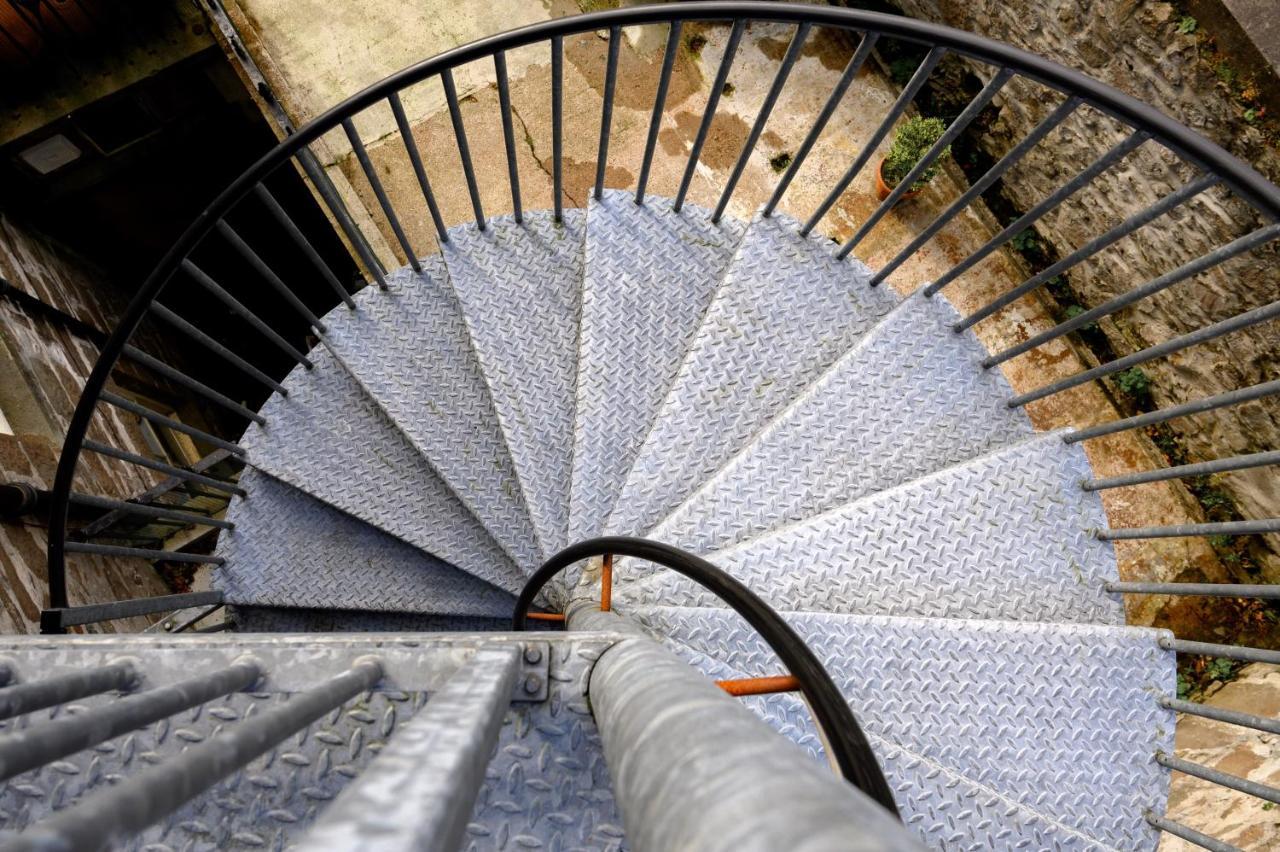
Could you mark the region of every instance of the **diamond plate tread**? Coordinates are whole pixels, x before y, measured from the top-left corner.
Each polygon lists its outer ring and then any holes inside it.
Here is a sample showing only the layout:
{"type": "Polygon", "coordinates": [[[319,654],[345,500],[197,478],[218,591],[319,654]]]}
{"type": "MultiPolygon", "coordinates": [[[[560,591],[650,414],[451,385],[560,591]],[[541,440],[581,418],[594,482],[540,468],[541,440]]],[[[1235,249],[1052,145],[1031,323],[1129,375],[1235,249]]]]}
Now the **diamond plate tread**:
{"type": "Polygon", "coordinates": [[[514,607],[515,597],[462,571],[251,467],[245,469],[238,484],[248,492],[248,498],[234,498],[226,515],[236,528],[219,536],[216,553],[228,561],[211,574],[213,587],[224,592],[227,603],[322,609],[373,610],[478,616],[509,616],[514,607]]]}
{"type": "Polygon", "coordinates": [[[421,260],[422,276],[405,267],[387,276],[388,291],[368,287],[355,296],[359,309],[352,311],[338,305],[326,318],[329,342],[367,391],[423,455],[459,499],[521,568],[531,573],[543,560],[499,422],[442,258],[438,254],[421,260]]]}
{"type": "Polygon", "coordinates": [[[473,223],[451,229],[442,251],[519,478],[542,552],[554,553],[567,543],[575,409],[585,210],[565,210],[563,223],[555,223],[549,211],[525,213],[523,225],[506,216],[489,220],[483,232],[473,223]]]}
{"type": "MultiPolygon", "coordinates": [[[[873,734],[867,735],[896,801],[904,822],[931,849],[984,850],[1108,850],[1107,846],[964,777],[947,768],[873,734]]],[[[817,761],[826,763],[825,750],[809,710],[802,699],[789,693],[739,698],[817,761]]],[[[713,679],[740,679],[749,675],[668,638],[663,643],[684,660],[713,679]]],[[[1160,833],[1152,831],[1152,848],[1160,833]]]]}
{"type": "Polygon", "coordinates": [[[613,534],[639,534],[653,527],[723,465],[821,373],[894,307],[897,300],[886,288],[867,287],[872,272],[856,260],[840,261],[833,257],[837,245],[815,234],[801,238],[796,221],[777,214],[768,218],[756,217],[748,228],[647,439],[638,454],[606,528],[613,534]]]}
{"type": "MultiPolygon", "coordinates": [[[[1038,437],[859,500],[708,556],[777,609],[882,615],[1124,625],[1122,598],[1103,592],[1103,583],[1119,579],[1113,548],[1089,532],[1105,526],[1105,514],[1098,495],[1079,488],[1091,471],[1081,446],[1064,444],[1061,431],[1038,437]]],[[[658,571],[638,582],[628,582],[629,570],[615,578],[614,599],[619,603],[719,607],[717,596],[673,571],[658,571]]]]}
{"type": "MultiPolygon", "coordinates": [[[[1164,812],[1169,773],[1153,761],[1155,751],[1173,749],[1174,714],[1156,705],[1157,696],[1174,694],[1175,658],[1156,644],[1168,632],[1141,628],[858,616],[817,613],[785,613],[786,618],[825,665],[868,731],[1058,822],[1075,827],[1101,843],[1122,850],[1153,845],[1144,811],[1164,812]]],[[[757,634],[733,612],[725,610],[655,607],[632,611],[649,629],[756,676],[779,671],[780,665],[757,634]]]]}
{"type": "Polygon", "coordinates": [[[954,334],[949,328],[958,316],[943,300],[909,297],[807,389],[747,446],[648,535],[699,553],[721,549],[782,526],[1022,440],[1034,433],[1024,412],[1006,407],[1012,392],[999,370],[980,370],[976,363],[984,352],[972,334],[954,334]]]}
{"type": "Polygon", "coordinates": [[[710,211],[686,204],[680,213],[672,211],[672,201],[656,198],[637,206],[631,193],[610,190],[588,207],[577,392],[577,410],[570,517],[570,541],[599,536],[624,480],[674,379],[746,226],[729,218],[712,224],[710,211]]]}
{"type": "Polygon", "coordinates": [[[335,609],[309,609],[235,605],[229,608],[237,633],[290,633],[461,632],[465,633],[509,631],[511,626],[510,614],[500,617],[361,611],[347,611],[335,609]]]}
{"type": "Polygon", "coordinates": [[[241,440],[254,466],[336,508],[405,541],[481,579],[517,594],[523,586],[524,575],[440,478],[426,460],[329,351],[319,347],[311,353],[314,369],[295,368],[283,383],[290,395],[273,395],[261,409],[268,426],[251,425],[241,440]]]}

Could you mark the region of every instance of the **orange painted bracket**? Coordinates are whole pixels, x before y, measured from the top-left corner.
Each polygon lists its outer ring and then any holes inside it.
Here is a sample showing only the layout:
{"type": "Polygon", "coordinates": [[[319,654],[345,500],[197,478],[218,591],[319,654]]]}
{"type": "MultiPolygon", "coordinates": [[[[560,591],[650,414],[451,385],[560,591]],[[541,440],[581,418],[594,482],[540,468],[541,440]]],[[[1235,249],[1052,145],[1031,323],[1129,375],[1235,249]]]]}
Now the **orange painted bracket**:
{"type": "Polygon", "coordinates": [[[530,620],[534,620],[554,622],[564,622],[566,617],[563,613],[528,612],[525,617],[530,620]]]}
{"type": "Polygon", "coordinates": [[[800,690],[800,684],[797,678],[789,675],[716,681],[716,685],[731,695],[736,696],[746,696],[795,691],[800,690]]]}
{"type": "Polygon", "coordinates": [[[603,557],[601,581],[601,611],[607,612],[611,611],[611,603],[613,572],[613,554],[605,554],[603,557]]]}

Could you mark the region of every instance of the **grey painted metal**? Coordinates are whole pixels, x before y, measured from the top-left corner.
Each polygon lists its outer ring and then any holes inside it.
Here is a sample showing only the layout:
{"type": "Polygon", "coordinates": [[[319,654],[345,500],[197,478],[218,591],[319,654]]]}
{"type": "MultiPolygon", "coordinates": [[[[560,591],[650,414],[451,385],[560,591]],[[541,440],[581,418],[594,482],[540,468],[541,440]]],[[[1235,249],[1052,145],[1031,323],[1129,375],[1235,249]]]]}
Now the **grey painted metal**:
{"type": "Polygon", "coordinates": [[[255,195],[303,253],[314,268],[325,280],[340,299],[349,307],[354,307],[347,289],[339,281],[331,268],[321,257],[310,241],[292,220],[280,204],[263,184],[255,184],[253,191],[255,195]]]}
{"type": "Polygon", "coordinates": [[[227,521],[207,516],[156,505],[147,505],[93,495],[76,493],[71,495],[71,503],[97,508],[111,510],[131,515],[179,521],[188,524],[213,526],[222,529],[231,529],[234,525],[227,521]]]}
{"type": "Polygon", "coordinates": [[[1064,437],[1065,442],[1074,443],[1130,429],[1137,428],[1249,401],[1280,393],[1280,380],[1274,380],[1154,411],[1074,431],[1064,437]]]}
{"type": "Polygon", "coordinates": [[[275,391],[284,392],[283,386],[259,369],[206,334],[197,327],[158,302],[154,302],[150,307],[151,312],[155,314],[184,333],[240,370],[275,391]]]}
{"type": "Polygon", "coordinates": [[[1153,294],[1160,292],[1177,283],[1264,243],[1280,236],[1280,223],[1254,232],[1206,254],[1131,291],[1122,294],[1092,309],[1083,312],[1056,326],[1021,343],[986,358],[983,362],[984,367],[995,366],[1047,342],[1098,320],[1153,294]]]}
{"type": "Polygon", "coordinates": [[[555,36],[550,39],[551,55],[551,108],[553,163],[552,173],[553,181],[553,204],[555,221],[560,222],[563,217],[563,42],[562,36],[555,36]]]}
{"type": "Polygon", "coordinates": [[[1271,734],[1280,734],[1280,720],[1244,713],[1229,709],[1164,696],[1158,699],[1162,706],[1173,711],[1199,716],[1227,723],[1251,728],[1271,734]]]}
{"type": "MultiPolygon", "coordinates": [[[[1050,433],[891,488],[714,553],[707,558],[757,592],[775,609],[879,615],[1069,623],[1124,624],[1122,599],[1104,592],[1103,585],[1118,578],[1113,548],[1088,533],[1106,520],[1101,501],[1077,488],[1079,477],[1090,469],[1083,452],[1068,452],[1058,433],[1050,433]]],[[[615,572],[615,605],[720,606],[713,594],[674,573],[627,563],[615,572]]]]}
{"type": "Polygon", "coordinates": [[[67,714],[48,721],[31,724],[20,730],[0,734],[0,783],[20,774],[100,744],[124,733],[142,727],[232,692],[249,689],[264,674],[258,662],[250,658],[241,658],[227,667],[199,675],[177,683],[118,698],[104,707],[80,714],[67,714]]]}
{"type": "Polygon", "coordinates": [[[147,367],[153,371],[239,416],[260,424],[266,423],[261,415],[169,365],[131,345],[126,345],[123,351],[124,355],[134,361],[147,367]]]}
{"type": "Polygon", "coordinates": [[[1052,211],[1077,192],[1149,139],[1149,135],[1142,131],[1133,131],[1124,139],[1095,160],[1071,179],[1002,230],[981,247],[925,288],[924,293],[930,297],[988,256],[1015,236],[1023,232],[1045,215],[1052,211]]]}
{"type": "Polygon", "coordinates": [[[225,450],[239,457],[244,457],[247,451],[239,445],[161,414],[155,411],[109,391],[105,391],[98,397],[101,401],[134,414],[155,424],[186,434],[203,442],[225,450]]]}
{"type": "MultiPolygon", "coordinates": [[[[723,55],[714,79],[708,91],[708,99],[672,207],[673,211],[680,212],[684,204],[687,192],[695,172],[722,93],[739,44],[746,25],[745,20],[736,20],[733,24],[725,46],[723,55]]],[[[597,199],[601,196],[597,192],[597,199]]]]}
{"type": "Polygon", "coordinates": [[[782,59],[733,168],[727,178],[712,216],[712,222],[719,222],[723,216],[744,170],[752,154],[793,67],[800,55],[812,26],[806,21],[799,24],[782,59]]]}
{"type": "Polygon", "coordinates": [[[66,543],[66,552],[71,553],[79,553],[108,556],[140,558],[156,561],[221,565],[223,562],[222,558],[214,556],[156,549],[141,548],[71,541],[66,543]]]}
{"type": "Polygon", "coordinates": [[[1197,831],[1179,823],[1160,816],[1154,813],[1147,813],[1147,819],[1152,825],[1157,828],[1202,848],[1208,849],[1212,852],[1243,852],[1243,850],[1197,831]]]}
{"type": "MultiPolygon", "coordinates": [[[[328,350],[317,350],[315,371],[295,370],[284,380],[291,393],[287,398],[271,397],[262,409],[272,420],[269,431],[253,426],[242,438],[256,468],[488,582],[515,593],[525,577],[406,436],[328,350]]],[[[365,314],[366,309],[347,314],[347,318],[365,314]]]]}
{"type": "Polygon", "coordinates": [[[782,215],[755,218],[744,235],[662,407],[634,463],[606,529],[613,534],[639,534],[651,529],[704,481],[711,476],[802,391],[898,303],[892,294],[865,286],[871,272],[860,264],[835,261],[833,243],[817,235],[799,237],[796,221],[782,215]],[[725,376],[737,376],[737,382],[725,383],[725,376]]]}
{"type": "MultiPolygon", "coordinates": [[[[200,621],[217,612],[225,608],[225,603],[219,602],[199,610],[186,619],[175,623],[168,629],[164,632],[173,633],[180,633],[192,628],[200,621]]],[[[162,626],[167,622],[163,621],[158,623],[162,626]]]]}
{"type": "Polygon", "coordinates": [[[90,440],[86,440],[83,444],[85,450],[167,474],[172,477],[205,485],[220,491],[244,496],[244,491],[235,483],[218,479],[193,471],[167,464],[90,440]]]}
{"type": "MultiPolygon", "coordinates": [[[[100,666],[28,682],[8,684],[0,689],[0,720],[5,720],[93,695],[115,690],[126,691],[137,687],[141,677],[133,661],[125,659],[100,666]]],[[[10,734],[0,734],[0,741],[5,741],[10,734]]]]}
{"type": "Polygon", "coordinates": [[[191,261],[187,259],[182,262],[183,270],[206,290],[275,345],[299,363],[310,369],[312,365],[310,360],[218,284],[191,261]]]}
{"type": "Polygon", "coordinates": [[[1002,68],[992,77],[982,89],[950,123],[942,134],[884,199],[873,213],[843,245],[837,257],[845,258],[878,223],[902,198],[933,163],[948,149],[950,145],[986,107],[1014,75],[1012,69],[1002,68]]]}
{"type": "Polygon", "coordinates": [[[1011,398],[1008,403],[1012,407],[1019,406],[1085,383],[1217,338],[1230,333],[1280,317],[1280,300],[1155,345],[1027,393],[1011,398]]]}
{"type": "MultiPolygon", "coordinates": [[[[498,87],[499,101],[508,169],[508,177],[512,200],[513,219],[518,223],[523,222],[523,215],[512,113],[508,73],[505,53],[499,52],[493,56],[498,87]]],[[[440,231],[443,239],[448,240],[441,225],[440,231]]],[[[560,198],[557,191],[557,203],[560,198]]]]}
{"type": "Polygon", "coordinates": [[[1108,592],[1128,594],[1161,594],[1195,596],[1236,597],[1252,597],[1266,599],[1280,599],[1280,585],[1212,583],[1155,583],[1133,582],[1109,582],[1104,586],[1108,592]]]}
{"type": "Polygon", "coordinates": [[[358,296],[360,312],[333,315],[328,342],[362,387],[465,507],[520,568],[528,573],[544,560],[497,413],[443,258],[434,254],[423,259],[421,276],[403,268],[388,276],[388,291],[358,296]]]}
{"type": "Polygon", "coordinates": [[[228,514],[236,524],[235,532],[219,537],[216,553],[227,561],[212,578],[213,587],[222,592],[227,603],[316,609],[363,610],[501,617],[511,614],[515,600],[510,592],[497,588],[329,506],[288,485],[250,468],[242,480],[251,497],[233,502],[228,514]]]}
{"type": "Polygon", "coordinates": [[[256,272],[300,315],[314,328],[321,332],[325,331],[325,326],[307,306],[246,241],[224,220],[219,220],[215,225],[215,229],[256,272]]]}
{"type": "Polygon", "coordinates": [[[312,152],[304,147],[297,155],[297,159],[314,187],[319,193],[352,247],[354,247],[366,270],[379,287],[385,287],[384,277],[385,269],[374,254],[363,234],[352,220],[345,206],[312,152]]]}
{"type": "Polygon", "coordinates": [[[326,852],[333,849],[366,850],[456,849],[462,842],[520,670],[521,648],[482,650],[454,674],[415,717],[403,725],[367,769],[337,799],[295,848],[304,852],[326,852]]]}
{"type": "MultiPolygon", "coordinates": [[[[411,127],[398,94],[394,92],[388,95],[388,102],[390,106],[404,145],[436,231],[437,239],[442,242],[447,241],[447,232],[443,219],[433,192],[411,127]]],[[[516,209],[520,208],[517,202],[516,209]]],[[[518,186],[516,192],[518,197],[518,186]]]]}
{"type": "MultiPolygon", "coordinates": [[[[222,596],[220,592],[208,591],[181,594],[156,596],[73,607],[53,608],[42,612],[42,628],[47,620],[60,627],[65,627],[95,623],[169,611],[176,608],[220,602],[222,596]]],[[[82,552],[73,548],[74,542],[68,542],[68,552],[82,552]]]]}
{"type": "Polygon", "coordinates": [[[1160,640],[1161,647],[1183,654],[1192,654],[1206,656],[1222,657],[1247,662],[1260,662],[1280,666],[1280,651],[1243,647],[1243,646],[1196,642],[1165,637],[1160,640]]]}
{"type": "Polygon", "coordinates": [[[1280,788],[1256,782],[1180,758],[1162,751],[1157,751],[1155,758],[1158,763],[1171,769],[1241,792],[1275,803],[1280,804],[1280,788]]]}
{"type": "Polygon", "coordinates": [[[815,849],[903,850],[924,848],[891,814],[853,787],[808,759],[745,708],[661,646],[642,638],[626,638],[603,653],[591,673],[590,696],[630,846],[639,852],[676,849],[727,850],[815,849]]]}
{"type": "Polygon", "coordinates": [[[476,178],[472,162],[464,123],[457,95],[456,88],[451,69],[443,69],[440,74],[461,163],[466,181],[475,219],[474,224],[479,231],[485,230],[487,224],[480,197],[476,178]]]}
{"type": "Polygon", "coordinates": [[[1030,150],[1059,125],[1081,105],[1081,99],[1075,96],[1067,98],[1041,121],[944,211],[938,216],[890,261],[877,272],[871,282],[874,287],[882,282],[970,204],[989,188],[1024,157],[1030,150]]]}
{"type": "Polygon", "coordinates": [[[933,70],[947,52],[945,48],[933,47],[921,62],[881,123],[868,139],[857,157],[829,192],[800,230],[801,236],[807,236],[816,226],[865,166],[882,141],[928,79],[933,70]]]}
{"type": "Polygon", "coordinates": [[[288,703],[254,716],[116,786],[97,791],[72,806],[40,822],[3,847],[7,851],[65,848],[101,850],[150,826],[246,764],[373,685],[383,676],[382,666],[376,657],[363,657],[348,670],[292,698],[288,703]]]}
{"type": "Polygon", "coordinates": [[[568,210],[559,224],[546,212],[528,213],[522,226],[507,217],[497,217],[483,233],[472,224],[454,228],[443,254],[502,427],[542,551],[551,554],[566,544],[572,459],[585,217],[582,210],[568,210]]]}
{"type": "Polygon", "coordinates": [[[654,152],[665,109],[665,103],[674,64],[678,54],[680,34],[683,24],[683,20],[675,19],[670,22],[667,41],[664,50],[664,55],[649,124],[644,153],[637,181],[635,201],[638,205],[643,203],[654,152]]]}
{"type": "Polygon", "coordinates": [[[342,126],[366,178],[390,227],[407,259],[410,266],[416,271],[420,270],[417,254],[410,243],[372,163],[363,142],[353,121],[349,118],[342,121],[342,126]]]}
{"type": "Polygon", "coordinates": [[[600,534],[630,469],[677,374],[743,234],[744,225],[731,219],[712,224],[709,211],[692,205],[676,215],[672,201],[652,197],[646,205],[635,205],[628,193],[610,190],[588,207],[574,432],[569,538],[573,542],[600,534]],[[655,252],[661,255],[662,263],[652,263],[655,252]]]}
{"type": "Polygon", "coordinates": [[[1133,215],[1105,233],[1092,239],[1078,249],[961,320],[956,327],[958,331],[969,328],[1048,281],[1072,268],[1128,235],[1150,223],[1219,183],[1220,179],[1214,175],[1205,175],[1165,196],[1145,210],[1133,215]]]}
{"type": "Polygon", "coordinates": [[[1204,462],[1176,466],[1099,479],[1088,479],[1080,484],[1083,489],[1093,491],[1177,478],[1206,475],[1271,465],[1280,464],[1280,451],[1270,451],[1236,456],[1204,462]]]}
{"type": "Polygon", "coordinates": [[[857,49],[848,62],[822,109],[815,118],[806,136],[792,158],[790,165],[780,179],[770,198],[760,212],[765,218],[772,214],[824,129],[880,37],[878,33],[864,32],[857,49]]]}
{"type": "Polygon", "coordinates": [[[509,612],[498,618],[491,617],[328,609],[307,609],[236,605],[230,613],[238,634],[283,633],[334,634],[367,633],[438,633],[443,632],[484,633],[499,632],[509,629],[511,620],[509,612]]]}
{"type": "MultiPolygon", "coordinates": [[[[223,495],[207,492],[202,492],[192,486],[185,486],[183,480],[175,476],[170,476],[130,498],[130,503],[156,503],[162,497],[182,487],[188,495],[212,499],[216,505],[220,505],[225,499],[223,495]]],[[[80,540],[86,540],[104,531],[124,518],[127,513],[116,510],[108,512],[93,520],[82,525],[78,531],[80,540]]],[[[218,449],[201,458],[191,465],[191,470],[201,473],[228,459],[230,455],[227,451],[218,449]]],[[[196,503],[187,507],[206,515],[212,513],[196,503]]]]}
{"type": "Polygon", "coordinates": [[[653,530],[651,537],[700,553],[717,550],[856,499],[1013,444],[1033,435],[1031,424],[1022,413],[1001,404],[1011,390],[1001,373],[962,367],[980,359],[983,347],[974,337],[951,334],[948,327],[957,314],[946,303],[915,295],[905,300],[808,387],[726,464],[653,530]]]}
{"type": "MultiPolygon", "coordinates": [[[[1176,658],[1157,643],[1167,632],[1138,628],[793,613],[784,615],[816,654],[845,694],[869,735],[886,740],[1113,849],[1154,849],[1158,837],[1141,817],[1146,809],[1163,810],[1169,774],[1150,759],[1155,750],[1173,750],[1174,715],[1152,701],[1152,695],[1173,694],[1176,658]],[[941,701],[942,696],[963,696],[963,700],[941,701]]],[[[653,607],[632,611],[648,628],[750,675],[776,673],[776,660],[749,625],[728,610],[653,607]]],[[[815,738],[811,722],[794,735],[815,738]]]]}
{"type": "Polygon", "coordinates": [[[1280,518],[1256,520],[1174,525],[1155,527],[1098,529],[1095,534],[1102,540],[1123,540],[1220,535],[1247,535],[1280,532],[1280,518]]]}
{"type": "Polygon", "coordinates": [[[596,171],[593,197],[598,200],[602,198],[608,159],[609,143],[612,126],[612,117],[615,92],[619,51],[621,43],[621,28],[613,25],[609,30],[608,47],[604,88],[602,95],[602,110],[596,164],[596,171]]]}

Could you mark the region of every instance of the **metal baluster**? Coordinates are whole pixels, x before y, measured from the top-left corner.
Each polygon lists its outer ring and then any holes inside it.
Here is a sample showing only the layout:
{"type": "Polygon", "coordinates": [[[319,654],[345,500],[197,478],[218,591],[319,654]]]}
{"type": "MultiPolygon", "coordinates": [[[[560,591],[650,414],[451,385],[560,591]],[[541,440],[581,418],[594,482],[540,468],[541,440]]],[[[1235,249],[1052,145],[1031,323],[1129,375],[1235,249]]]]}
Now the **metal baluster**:
{"type": "Polygon", "coordinates": [[[1096,531],[1095,536],[1102,540],[1127,540],[1159,538],[1224,535],[1244,535],[1280,532],[1280,518],[1270,519],[1212,523],[1175,525],[1137,528],[1118,528],[1096,531]]]}
{"type": "Polygon", "coordinates": [[[924,290],[925,296],[933,296],[945,286],[978,263],[1018,234],[1024,231],[1045,215],[1053,210],[1149,138],[1149,134],[1143,131],[1135,131],[1079,173],[1068,182],[1000,232],[979,249],[951,269],[924,290]]]}
{"type": "Polygon", "coordinates": [[[1157,702],[1164,708],[1178,712],[1194,715],[1274,734],[1280,734],[1280,720],[1262,717],[1227,709],[1169,697],[1161,697],[1157,702]]]}
{"type": "Polygon", "coordinates": [[[878,146],[910,103],[918,91],[927,81],[933,70],[947,52],[946,48],[934,47],[925,57],[877,129],[868,140],[860,153],[801,229],[801,234],[807,236],[840,197],[870,159],[878,146]]]}
{"type": "Polygon", "coordinates": [[[1037,144],[1058,126],[1082,104],[1080,97],[1072,96],[1065,100],[1013,148],[1009,151],[964,193],[934,220],[871,279],[870,286],[876,286],[882,282],[944,227],[1015,165],[1037,144]]]}
{"type": "Polygon", "coordinates": [[[410,126],[398,93],[392,92],[388,97],[388,101],[419,185],[422,192],[436,231],[439,242],[444,243],[448,242],[448,235],[410,126]]]}
{"type": "Polygon", "coordinates": [[[139,558],[155,561],[162,561],[201,564],[221,565],[225,563],[225,559],[216,556],[150,549],[82,542],[69,542],[64,546],[65,552],[116,557],[139,558]]]}
{"type": "Polygon", "coordinates": [[[446,69],[441,72],[440,77],[444,90],[461,162],[463,168],[477,227],[481,231],[485,230],[487,224],[480,197],[477,183],[455,85],[451,69],[446,69]]]}
{"type": "Polygon", "coordinates": [[[202,484],[212,488],[241,496],[246,496],[246,492],[236,484],[218,479],[148,458],[87,439],[82,442],[82,448],[94,453],[127,462],[178,478],[202,484]]]}
{"type": "Polygon", "coordinates": [[[1170,769],[1190,775],[1230,789],[1280,804],[1280,789],[1226,773],[1218,770],[1176,757],[1161,751],[1156,753],[1156,762],[1170,769]]]}
{"type": "Polygon", "coordinates": [[[1110,593],[1222,597],[1273,599],[1280,599],[1280,585],[1239,584],[1217,583],[1156,583],[1134,582],[1109,582],[1104,584],[1104,590],[1110,593]]]}
{"type": "Polygon", "coordinates": [[[421,266],[379,178],[352,119],[347,118],[342,120],[342,126],[368,182],[396,238],[405,254],[412,269],[421,274],[421,266]]]}
{"type": "Polygon", "coordinates": [[[215,229],[231,244],[238,254],[284,298],[312,327],[320,332],[328,330],[320,320],[229,224],[224,220],[220,220],[215,223],[215,229]]]}
{"type": "Polygon", "coordinates": [[[283,396],[288,396],[287,390],[279,383],[235,353],[231,351],[189,322],[158,302],[151,302],[149,310],[231,364],[283,396]]]}
{"type": "Polygon", "coordinates": [[[297,156],[298,161],[334,217],[336,222],[358,254],[367,271],[381,289],[387,289],[383,267],[348,212],[324,173],[313,153],[305,147],[297,156]]]}
{"type": "Polygon", "coordinates": [[[858,230],[844,245],[837,255],[838,260],[846,257],[852,250],[889,211],[960,134],[980,113],[1003,87],[1013,75],[1013,70],[1002,68],[950,124],[942,135],[920,159],[858,230]]]}
{"type": "Polygon", "coordinates": [[[1200,476],[1272,465],[1280,464],[1280,451],[1271,451],[1236,456],[1199,463],[1187,464],[1167,468],[1097,479],[1086,479],[1081,486],[1085,491],[1096,491],[1185,477],[1200,476]]]}
{"type": "Polygon", "coordinates": [[[508,75],[505,52],[496,52],[493,57],[497,79],[499,99],[513,208],[513,215],[515,223],[523,223],[523,216],[512,114],[508,75]]]}
{"type": "Polygon", "coordinates": [[[1168,195],[1142,212],[1131,217],[1101,236],[1095,238],[1077,250],[955,324],[955,331],[965,330],[1043,284],[1085,260],[1220,182],[1216,175],[1206,175],[1168,195]]]}
{"type": "Polygon", "coordinates": [[[300,364],[310,370],[314,365],[309,359],[289,343],[279,334],[220,286],[206,273],[198,267],[189,259],[183,259],[182,269],[233,312],[249,323],[252,327],[300,364]]]}
{"type": "Polygon", "coordinates": [[[1178,653],[1227,658],[1244,662],[1261,662],[1275,665],[1280,664],[1280,651],[1264,649],[1250,648],[1240,646],[1197,642],[1166,637],[1157,640],[1160,647],[1178,653]]]}
{"type": "Polygon", "coordinates": [[[798,26],[791,41],[741,152],[724,188],[711,218],[711,222],[719,222],[728,205],[759,138],[795,63],[798,60],[812,25],[806,21],[798,26]]]}
{"type": "Polygon", "coordinates": [[[594,197],[598,200],[602,199],[608,155],[620,43],[622,33],[620,27],[614,25],[610,30],[603,97],[594,197]]]}
{"type": "Polygon", "coordinates": [[[1241,849],[1204,834],[1179,823],[1160,816],[1151,811],[1147,811],[1145,816],[1149,824],[1158,829],[1173,835],[1212,852],[1244,852],[1241,849]]]}
{"type": "Polygon", "coordinates": [[[125,691],[135,688],[139,680],[138,672],[129,661],[117,661],[106,665],[80,670],[35,681],[10,685],[0,689],[0,720],[4,720],[93,695],[115,690],[125,691]]]}
{"type": "Polygon", "coordinates": [[[663,115],[671,74],[678,51],[680,35],[683,23],[680,19],[671,22],[653,108],[651,116],[642,164],[639,174],[634,203],[643,204],[644,197],[650,170],[663,115]]]}
{"type": "Polygon", "coordinates": [[[1071,432],[1064,436],[1064,443],[1070,444],[1131,429],[1138,428],[1258,399],[1273,395],[1280,394],[1280,379],[1269,382],[1231,391],[1153,412],[1149,412],[1071,432]]]}
{"type": "Polygon", "coordinates": [[[280,204],[262,183],[254,185],[254,193],[275,219],[284,229],[299,248],[348,308],[355,309],[355,304],[350,295],[337,278],[330,267],[320,256],[318,252],[296,224],[292,220],[280,204]]]}
{"type": "Polygon", "coordinates": [[[878,40],[880,34],[868,32],[864,34],[856,51],[849,61],[823,107],[762,211],[763,216],[768,217],[772,214],[832,116],[878,40]]]}
{"type": "Polygon", "coordinates": [[[554,220],[559,223],[563,218],[563,178],[562,171],[563,149],[563,41],[561,36],[553,36],[551,40],[551,110],[553,143],[553,190],[554,220]]]}
{"type": "Polygon", "coordinates": [[[205,525],[229,530],[235,528],[232,522],[174,509],[142,504],[87,494],[73,493],[70,497],[70,503],[145,517],[178,521],[186,524],[205,525]]]}
{"type": "Polygon", "coordinates": [[[194,427],[168,417],[139,404],[108,391],[103,391],[99,396],[100,400],[120,409],[128,411],[153,423],[188,435],[201,441],[228,451],[240,457],[246,456],[247,452],[243,447],[194,427]]]}
{"type": "Polygon", "coordinates": [[[127,343],[123,348],[123,354],[130,359],[147,367],[157,373],[237,415],[262,425],[266,423],[265,417],[235,401],[167,364],[127,343]]]}
{"type": "Polygon", "coordinates": [[[746,24],[744,20],[738,19],[733,25],[727,41],[724,54],[709,92],[708,101],[705,108],[673,206],[673,210],[678,212],[682,209],[687,192],[697,166],[703,146],[714,118],[720,97],[746,24]]]}

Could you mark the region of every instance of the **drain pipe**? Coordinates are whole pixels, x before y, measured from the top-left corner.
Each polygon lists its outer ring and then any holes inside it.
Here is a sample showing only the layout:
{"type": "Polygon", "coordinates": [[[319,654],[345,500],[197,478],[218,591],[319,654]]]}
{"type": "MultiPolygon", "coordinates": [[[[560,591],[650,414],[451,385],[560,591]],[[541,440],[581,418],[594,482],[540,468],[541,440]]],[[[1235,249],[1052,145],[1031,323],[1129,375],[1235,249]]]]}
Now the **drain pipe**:
{"type": "Polygon", "coordinates": [[[665,852],[674,848],[707,852],[754,850],[857,850],[861,852],[897,852],[924,848],[903,824],[865,794],[821,766],[719,687],[647,636],[634,623],[614,612],[600,611],[598,600],[576,599],[568,608],[569,629],[623,633],[629,637],[610,647],[595,664],[589,682],[589,698],[630,848],[639,852],[665,852]]]}

